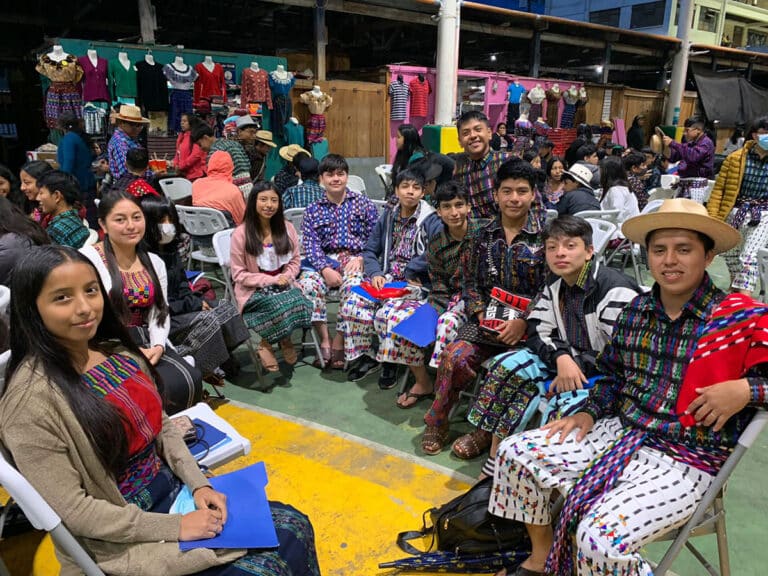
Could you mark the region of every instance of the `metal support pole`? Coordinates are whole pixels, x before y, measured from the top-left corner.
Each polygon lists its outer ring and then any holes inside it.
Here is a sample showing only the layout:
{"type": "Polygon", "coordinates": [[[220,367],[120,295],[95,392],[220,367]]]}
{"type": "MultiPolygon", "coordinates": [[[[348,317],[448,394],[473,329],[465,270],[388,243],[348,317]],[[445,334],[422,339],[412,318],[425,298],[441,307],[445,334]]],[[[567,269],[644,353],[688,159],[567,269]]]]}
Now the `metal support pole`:
{"type": "Polygon", "coordinates": [[[603,71],[602,69],[601,81],[603,84],[607,84],[609,79],[610,66],[611,54],[612,50],[611,46],[611,42],[606,42],[604,56],[603,71]]]}
{"type": "Polygon", "coordinates": [[[531,47],[530,62],[529,75],[534,78],[538,78],[540,76],[541,56],[541,32],[537,30],[534,33],[532,40],[531,47]]]}
{"type": "Polygon", "coordinates": [[[437,56],[436,105],[435,124],[443,126],[450,126],[453,122],[453,118],[456,108],[456,97],[458,70],[460,11],[460,0],[442,0],[439,15],[437,56]]]}
{"type": "Polygon", "coordinates": [[[687,76],[690,45],[690,29],[695,6],[693,0],[681,0],[680,7],[677,36],[681,41],[679,49],[674,58],[671,78],[670,91],[665,114],[665,125],[678,125],[680,118],[680,109],[687,76]]]}
{"type": "Polygon", "coordinates": [[[316,79],[319,81],[326,81],[326,56],[327,34],[325,15],[327,0],[316,0],[315,15],[315,51],[316,79]]]}
{"type": "Polygon", "coordinates": [[[754,63],[753,62],[749,62],[746,70],[746,74],[745,76],[748,81],[752,80],[753,65],[754,63]]]}
{"type": "Polygon", "coordinates": [[[155,44],[155,37],[154,32],[157,27],[155,11],[151,0],[138,0],[138,8],[140,25],[141,39],[142,43],[147,44],[155,44]]]}

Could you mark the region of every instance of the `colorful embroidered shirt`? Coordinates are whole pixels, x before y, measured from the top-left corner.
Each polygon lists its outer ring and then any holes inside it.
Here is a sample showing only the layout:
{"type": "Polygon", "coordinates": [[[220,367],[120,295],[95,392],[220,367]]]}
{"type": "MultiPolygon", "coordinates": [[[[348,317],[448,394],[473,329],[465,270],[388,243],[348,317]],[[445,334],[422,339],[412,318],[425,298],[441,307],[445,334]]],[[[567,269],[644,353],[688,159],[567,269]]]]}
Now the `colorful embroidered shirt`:
{"type": "Polygon", "coordinates": [[[560,294],[561,312],[568,343],[574,348],[580,352],[592,350],[589,334],[587,327],[584,302],[585,303],[587,291],[594,282],[591,261],[588,261],[583,268],[574,286],[568,286],[566,282],[561,282],[560,294]]]}
{"type": "Polygon", "coordinates": [[[129,461],[123,473],[117,478],[118,488],[125,499],[145,509],[149,509],[142,493],[150,484],[161,467],[162,462],[156,450],[155,439],[162,429],[162,402],[153,381],[143,373],[135,360],[120,354],[113,354],[100,363],[81,375],[81,382],[95,394],[105,399],[120,411],[128,442],[129,461]]]}
{"type": "Polygon", "coordinates": [[[126,164],[126,156],[129,150],[136,148],[140,148],[140,144],[128,136],[121,128],[116,128],[108,144],[108,160],[110,171],[114,180],[118,179],[128,172],[126,164]]]}
{"type": "Polygon", "coordinates": [[[78,249],[84,245],[89,236],[89,231],[75,209],[71,209],[53,217],[47,224],[46,230],[52,241],[57,244],[78,249]]]}
{"type": "Polygon", "coordinates": [[[389,268],[386,272],[392,275],[394,280],[405,280],[405,270],[415,253],[415,242],[418,231],[417,223],[421,208],[420,204],[414,213],[408,217],[402,217],[400,214],[400,207],[395,208],[396,212],[393,221],[392,244],[391,254],[389,260],[389,268]]]}
{"type": "Polygon", "coordinates": [[[319,271],[326,267],[331,267],[338,270],[340,265],[326,255],[343,252],[356,256],[360,255],[379,217],[377,208],[370,199],[358,192],[347,189],[344,200],[338,205],[329,201],[326,195],[307,207],[302,224],[302,242],[306,256],[312,267],[319,271]]]}
{"type": "Polygon", "coordinates": [[[461,261],[464,289],[463,295],[468,315],[473,316],[480,312],[484,312],[490,300],[490,293],[493,287],[498,287],[523,297],[533,298],[544,285],[546,274],[545,253],[541,233],[543,226],[543,212],[537,198],[529,211],[527,223],[508,245],[500,216],[495,218],[479,231],[467,249],[462,251],[461,261]]]}
{"type": "Polygon", "coordinates": [[[322,198],[325,194],[324,190],[316,180],[305,180],[302,184],[298,184],[287,189],[283,195],[283,201],[284,209],[295,208],[303,208],[308,206],[312,203],[322,198]]]}
{"type": "Polygon", "coordinates": [[[458,156],[454,173],[454,179],[463,184],[469,192],[471,212],[471,216],[477,218],[494,218],[498,212],[498,208],[493,196],[494,182],[496,174],[501,164],[513,157],[511,153],[496,151],[490,151],[482,160],[473,160],[466,154],[458,156]]]}
{"type": "Polygon", "coordinates": [[[710,179],[714,177],[714,158],[715,148],[711,139],[703,134],[697,141],[693,142],[680,143],[673,141],[669,144],[670,154],[669,158],[671,163],[679,161],[678,172],[680,178],[693,178],[698,177],[710,179]]]}

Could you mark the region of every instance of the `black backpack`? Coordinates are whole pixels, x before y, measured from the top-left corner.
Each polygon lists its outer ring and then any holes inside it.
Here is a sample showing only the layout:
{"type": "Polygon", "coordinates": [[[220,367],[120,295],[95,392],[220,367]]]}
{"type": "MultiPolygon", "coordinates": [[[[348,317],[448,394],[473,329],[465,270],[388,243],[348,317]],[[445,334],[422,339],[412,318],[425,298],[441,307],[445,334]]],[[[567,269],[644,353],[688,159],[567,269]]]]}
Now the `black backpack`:
{"type": "Polygon", "coordinates": [[[423,516],[423,525],[422,530],[403,532],[398,535],[397,544],[406,553],[418,555],[423,553],[407,542],[413,539],[431,535],[432,541],[427,553],[435,550],[452,552],[458,555],[508,551],[513,550],[531,550],[531,545],[524,523],[495,516],[488,512],[488,506],[492,485],[492,477],[487,477],[474,485],[465,493],[441,506],[427,510],[423,516]],[[427,515],[431,516],[431,526],[427,527],[426,520],[427,515]]]}

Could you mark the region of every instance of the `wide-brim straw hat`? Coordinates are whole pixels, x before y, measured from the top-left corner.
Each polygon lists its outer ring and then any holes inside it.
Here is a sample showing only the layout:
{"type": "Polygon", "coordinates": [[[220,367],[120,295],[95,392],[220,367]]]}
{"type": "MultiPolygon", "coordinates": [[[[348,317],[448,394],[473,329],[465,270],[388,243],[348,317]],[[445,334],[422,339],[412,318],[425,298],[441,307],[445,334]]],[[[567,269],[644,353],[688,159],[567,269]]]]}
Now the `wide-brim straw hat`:
{"type": "Polygon", "coordinates": [[[119,111],[114,117],[116,120],[133,123],[138,123],[142,124],[147,123],[151,123],[149,119],[142,116],[140,108],[137,106],[124,104],[120,106],[119,111]]]}
{"type": "Polygon", "coordinates": [[[648,234],[654,231],[664,229],[683,229],[701,233],[714,240],[714,253],[722,253],[736,246],[741,240],[741,235],[738,230],[722,221],[708,215],[706,208],[702,204],[690,199],[677,198],[664,200],[658,211],[637,216],[629,219],[623,224],[622,229],[624,236],[634,243],[645,245],[648,234]]]}
{"type": "Polygon", "coordinates": [[[271,131],[263,130],[258,130],[255,135],[255,139],[262,143],[266,144],[273,148],[277,147],[273,140],[273,135],[271,131]]]}
{"type": "Polygon", "coordinates": [[[280,148],[279,153],[280,157],[289,162],[292,162],[294,157],[299,153],[304,153],[311,157],[311,154],[307,150],[296,144],[291,144],[280,148]]]}

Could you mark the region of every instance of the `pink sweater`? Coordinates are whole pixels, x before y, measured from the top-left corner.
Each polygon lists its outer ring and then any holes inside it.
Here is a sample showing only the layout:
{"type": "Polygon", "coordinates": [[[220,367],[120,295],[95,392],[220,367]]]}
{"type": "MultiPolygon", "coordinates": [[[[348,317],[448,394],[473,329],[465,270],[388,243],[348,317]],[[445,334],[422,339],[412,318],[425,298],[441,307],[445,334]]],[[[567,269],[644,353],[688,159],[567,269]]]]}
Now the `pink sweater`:
{"type": "MultiPolygon", "coordinates": [[[[269,275],[260,271],[255,257],[245,252],[245,225],[239,225],[232,234],[230,255],[232,279],[234,283],[234,290],[238,308],[241,312],[250,297],[256,289],[277,283],[278,276],[269,275]]],[[[299,275],[301,258],[299,248],[299,240],[295,229],[291,223],[286,221],[286,227],[293,249],[293,257],[284,267],[281,273],[287,276],[291,279],[295,279],[299,275]]]]}

